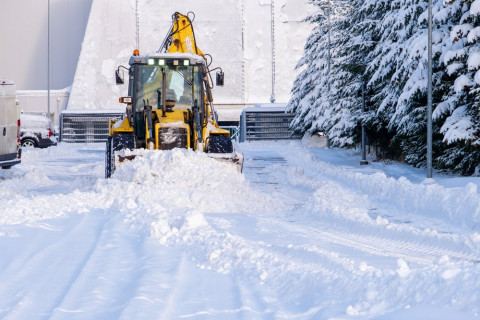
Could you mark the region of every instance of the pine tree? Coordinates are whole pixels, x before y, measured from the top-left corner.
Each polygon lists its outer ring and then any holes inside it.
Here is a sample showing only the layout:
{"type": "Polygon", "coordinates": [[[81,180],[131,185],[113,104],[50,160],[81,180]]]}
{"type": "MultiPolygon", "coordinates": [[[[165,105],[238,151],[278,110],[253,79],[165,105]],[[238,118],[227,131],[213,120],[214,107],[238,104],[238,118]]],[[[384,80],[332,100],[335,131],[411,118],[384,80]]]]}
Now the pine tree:
{"type": "Polygon", "coordinates": [[[344,145],[354,141],[349,137],[343,140],[344,136],[341,131],[342,125],[350,123],[345,120],[350,118],[342,107],[337,105],[332,99],[337,94],[331,91],[336,90],[334,75],[341,71],[337,62],[339,58],[338,53],[339,44],[342,34],[342,24],[350,6],[347,1],[335,1],[318,0],[310,1],[320,9],[306,20],[316,24],[306,43],[304,57],[297,63],[297,68],[305,68],[296,78],[292,91],[292,97],[288,105],[287,110],[295,112],[296,116],[291,125],[294,130],[302,133],[309,132],[313,133],[323,131],[331,138],[333,143],[340,145],[344,145]]]}
{"type": "Polygon", "coordinates": [[[331,102],[329,106],[330,116],[328,121],[330,125],[329,136],[334,145],[343,146],[352,145],[359,140],[361,123],[366,120],[366,115],[362,113],[362,92],[365,88],[366,82],[365,72],[369,59],[369,54],[375,45],[376,24],[375,17],[378,13],[377,8],[380,1],[372,1],[357,0],[349,2],[348,17],[338,21],[338,26],[341,31],[337,41],[335,64],[333,68],[334,72],[331,77],[331,89],[329,98],[331,102]]]}
{"type": "MultiPolygon", "coordinates": [[[[416,166],[425,166],[426,156],[427,59],[427,28],[428,6],[425,0],[362,0],[340,1],[315,0],[311,2],[319,7],[319,11],[308,19],[316,25],[305,46],[305,55],[297,65],[304,68],[295,81],[288,109],[296,113],[292,126],[298,133],[325,131],[333,145],[342,147],[354,144],[358,139],[360,125],[365,125],[371,142],[378,144],[386,157],[398,159],[404,157],[405,161],[416,166]],[[361,98],[363,87],[366,93],[368,112],[361,113],[361,98]],[[326,18],[331,7],[331,20],[326,18]]],[[[480,153],[480,43],[480,0],[433,0],[433,65],[434,155],[436,168],[452,170],[465,174],[470,174],[479,169],[480,153]]]]}
{"type": "Polygon", "coordinates": [[[451,29],[448,39],[450,46],[442,58],[446,68],[446,72],[451,79],[452,83],[449,91],[434,113],[434,118],[441,121],[441,131],[443,135],[443,140],[446,145],[445,151],[437,160],[439,167],[449,169],[464,174],[471,174],[479,167],[480,159],[480,141],[478,133],[480,128],[479,110],[480,76],[480,1],[462,0],[450,1],[448,7],[453,14],[455,25],[451,29]]]}

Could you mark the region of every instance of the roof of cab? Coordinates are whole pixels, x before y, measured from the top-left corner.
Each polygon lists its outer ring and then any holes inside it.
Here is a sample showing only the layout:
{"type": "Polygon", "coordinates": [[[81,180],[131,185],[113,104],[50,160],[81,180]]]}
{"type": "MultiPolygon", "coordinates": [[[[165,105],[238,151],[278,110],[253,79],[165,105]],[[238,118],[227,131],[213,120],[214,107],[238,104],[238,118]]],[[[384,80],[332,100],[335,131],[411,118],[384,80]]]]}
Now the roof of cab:
{"type": "Polygon", "coordinates": [[[153,53],[145,55],[137,56],[131,56],[129,63],[130,65],[137,64],[147,64],[148,59],[184,59],[188,59],[191,65],[204,64],[206,63],[204,58],[199,55],[187,53],[153,53]]]}

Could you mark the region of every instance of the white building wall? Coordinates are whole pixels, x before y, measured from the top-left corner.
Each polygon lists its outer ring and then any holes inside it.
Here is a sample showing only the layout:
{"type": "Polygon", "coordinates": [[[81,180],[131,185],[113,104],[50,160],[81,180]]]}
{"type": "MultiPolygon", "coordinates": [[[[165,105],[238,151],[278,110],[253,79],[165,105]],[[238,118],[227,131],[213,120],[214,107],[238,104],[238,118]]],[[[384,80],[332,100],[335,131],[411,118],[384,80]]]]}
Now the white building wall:
{"type": "MultiPolygon", "coordinates": [[[[186,14],[189,10],[195,13],[194,29],[198,46],[205,53],[211,54],[213,58],[213,67],[221,66],[225,73],[225,86],[214,89],[215,104],[226,107],[230,105],[241,106],[269,102],[272,92],[271,0],[222,0],[213,5],[211,1],[188,0],[180,1],[139,0],[140,51],[144,53],[157,51],[171,24],[171,15],[176,11],[186,14]]],[[[118,104],[118,97],[127,94],[126,85],[119,86],[115,85],[114,70],[121,64],[128,66],[128,61],[136,45],[136,33],[135,0],[94,0],[73,85],[68,107],[70,109],[124,109],[124,105],[118,104]]],[[[273,0],[275,21],[275,91],[276,102],[287,102],[290,97],[290,90],[296,74],[294,67],[302,54],[305,41],[311,30],[311,26],[300,21],[314,9],[303,0],[273,0]]]]}
{"type": "MultiPolygon", "coordinates": [[[[47,50],[48,0],[0,0],[0,30],[2,30],[0,57],[0,77],[15,80],[18,90],[47,90],[47,50]]],[[[92,0],[50,0],[50,36],[51,64],[50,89],[62,89],[72,85],[74,76],[92,0]]]]}
{"type": "MultiPolygon", "coordinates": [[[[31,114],[43,114],[47,115],[48,107],[48,94],[47,90],[17,90],[17,99],[19,100],[21,112],[31,114]]],[[[66,89],[62,89],[58,90],[50,90],[50,117],[55,126],[59,126],[59,117],[62,111],[66,109],[69,97],[69,91],[66,89]]]]}

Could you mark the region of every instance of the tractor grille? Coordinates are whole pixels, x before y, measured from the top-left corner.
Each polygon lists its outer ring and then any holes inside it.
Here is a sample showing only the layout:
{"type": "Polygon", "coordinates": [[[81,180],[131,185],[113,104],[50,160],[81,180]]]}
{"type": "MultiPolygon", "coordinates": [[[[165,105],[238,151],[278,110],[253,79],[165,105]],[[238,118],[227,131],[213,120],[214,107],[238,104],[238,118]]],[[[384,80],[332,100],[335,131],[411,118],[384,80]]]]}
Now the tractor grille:
{"type": "Polygon", "coordinates": [[[187,143],[188,139],[187,132],[186,128],[172,127],[161,127],[158,132],[159,136],[159,150],[170,150],[176,148],[187,148],[187,143]]]}

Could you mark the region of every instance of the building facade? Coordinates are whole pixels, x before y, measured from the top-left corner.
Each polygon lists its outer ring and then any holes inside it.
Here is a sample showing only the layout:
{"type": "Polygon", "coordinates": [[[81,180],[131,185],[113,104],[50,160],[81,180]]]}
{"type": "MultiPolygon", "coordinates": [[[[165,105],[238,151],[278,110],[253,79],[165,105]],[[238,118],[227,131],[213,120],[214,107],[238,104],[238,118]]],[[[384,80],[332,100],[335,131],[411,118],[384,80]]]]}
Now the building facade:
{"type": "Polygon", "coordinates": [[[126,85],[116,86],[114,72],[119,65],[128,66],[128,60],[135,48],[144,53],[157,51],[171,23],[171,15],[177,11],[182,13],[195,12],[194,28],[198,46],[213,57],[212,67],[221,67],[225,73],[225,87],[214,88],[214,98],[221,117],[237,118],[243,107],[272,101],[286,103],[290,97],[290,90],[296,74],[294,67],[303,53],[303,46],[312,26],[302,21],[314,8],[303,0],[223,0],[213,5],[211,1],[185,0],[180,2],[144,0],[1,0],[0,5],[0,25],[3,30],[10,30],[2,39],[7,50],[0,50],[0,76],[14,80],[22,96],[35,95],[35,99],[25,99],[24,107],[29,111],[46,111],[47,67],[47,47],[48,3],[50,3],[50,89],[69,92],[68,104],[63,98],[60,107],[58,98],[53,97],[50,102],[53,113],[63,109],[96,110],[119,110],[125,107],[117,102],[119,96],[127,95],[126,85]],[[31,90],[41,90],[34,95],[31,90]]]}

